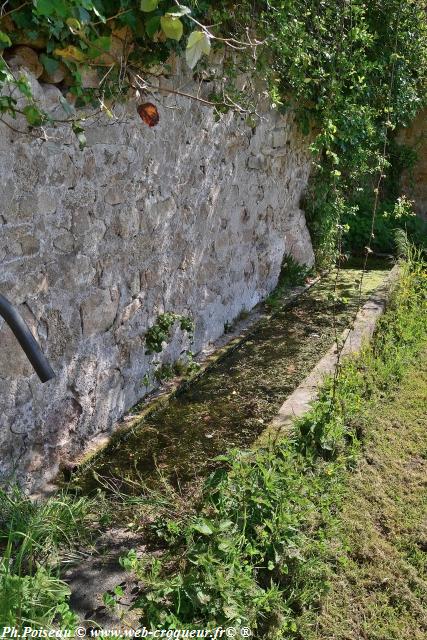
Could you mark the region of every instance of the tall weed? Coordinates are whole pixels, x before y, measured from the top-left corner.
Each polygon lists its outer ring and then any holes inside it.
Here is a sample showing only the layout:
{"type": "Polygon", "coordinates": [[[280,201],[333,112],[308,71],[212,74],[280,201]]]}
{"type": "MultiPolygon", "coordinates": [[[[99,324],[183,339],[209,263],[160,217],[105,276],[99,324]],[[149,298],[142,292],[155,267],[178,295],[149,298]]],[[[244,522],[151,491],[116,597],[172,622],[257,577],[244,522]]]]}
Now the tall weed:
{"type": "Polygon", "coordinates": [[[78,498],[62,493],[43,501],[32,501],[16,487],[8,491],[0,490],[0,604],[0,626],[13,626],[19,629],[28,624],[49,626],[56,622],[64,627],[71,627],[77,622],[68,605],[69,588],[59,577],[60,556],[66,550],[68,554],[79,542],[87,541],[90,525],[94,523],[95,502],[86,498],[78,498]]]}

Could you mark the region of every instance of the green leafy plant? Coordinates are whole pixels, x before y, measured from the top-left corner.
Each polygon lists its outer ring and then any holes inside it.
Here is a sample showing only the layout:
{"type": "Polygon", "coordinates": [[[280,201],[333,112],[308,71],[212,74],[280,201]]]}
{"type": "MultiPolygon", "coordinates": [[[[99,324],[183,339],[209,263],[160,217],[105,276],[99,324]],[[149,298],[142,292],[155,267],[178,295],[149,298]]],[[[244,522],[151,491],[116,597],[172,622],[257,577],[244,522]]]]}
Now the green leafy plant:
{"type": "MultiPolygon", "coordinates": [[[[106,0],[37,0],[21,3],[9,0],[3,4],[0,19],[0,88],[4,88],[0,106],[0,117],[23,115],[31,128],[59,123],[68,123],[76,135],[81,149],[85,145],[84,124],[91,114],[87,111],[79,115],[73,107],[91,106],[111,117],[114,104],[124,99],[132,90],[137,96],[149,93],[156,87],[151,78],[161,70],[168,75],[167,59],[173,54],[185,53],[189,67],[193,69],[201,58],[209,55],[212,41],[218,40],[223,46],[233,46],[233,39],[223,32],[219,37],[200,22],[209,7],[204,6],[204,11],[200,11],[197,2],[191,1],[185,4],[163,0],[121,0],[118,4],[106,0]],[[66,94],[61,101],[64,111],[62,118],[47,112],[32,93],[31,84],[25,74],[17,73],[9,62],[15,51],[14,47],[23,43],[40,51],[39,60],[50,79],[60,83],[66,94]]],[[[251,39],[239,43],[240,48],[256,48],[257,44],[251,39]]],[[[234,108],[233,103],[223,94],[222,101],[234,108]]],[[[35,52],[32,58],[38,60],[35,52]]]]}
{"type": "MultiPolygon", "coordinates": [[[[333,0],[312,3],[306,0],[290,0],[285,3],[272,1],[260,16],[260,22],[270,38],[272,98],[280,111],[295,108],[302,132],[311,136],[315,166],[305,198],[304,206],[320,266],[330,263],[337,254],[337,238],[341,235],[344,222],[353,211],[360,193],[371,193],[374,200],[378,177],[391,172],[395,153],[394,136],[397,128],[407,125],[426,101],[427,51],[427,22],[422,1],[402,3],[398,0],[380,0],[337,3],[333,0]]],[[[401,156],[399,170],[411,165],[413,158],[401,156]]],[[[396,189],[398,175],[394,172],[393,181],[396,189]]],[[[358,228],[358,213],[353,226],[358,228]]],[[[368,213],[372,217],[372,202],[368,213]]]]}
{"type": "Polygon", "coordinates": [[[155,379],[159,382],[167,381],[175,377],[176,374],[175,369],[173,364],[164,364],[159,367],[155,370],[154,375],[155,379]]]}
{"type": "Polygon", "coordinates": [[[164,537],[166,551],[160,556],[139,558],[134,551],[122,560],[122,567],[136,572],[144,586],[135,606],[144,610],[141,622],[154,628],[188,628],[224,626],[235,627],[248,626],[260,637],[299,637],[299,614],[315,607],[328,588],[330,545],[336,525],[336,512],[341,496],[343,474],[354,465],[363,433],[358,432],[358,419],[383,392],[396,386],[426,339],[427,291],[426,264],[420,252],[400,238],[400,247],[405,253],[400,280],[389,309],[379,325],[373,343],[356,358],[344,361],[335,390],[330,380],[326,381],[312,410],[296,424],[292,437],[274,437],[268,446],[248,451],[233,451],[217,460],[223,464],[207,481],[198,513],[185,521],[166,521],[160,529],[155,522],[156,535],[164,537]]]}
{"type": "Polygon", "coordinates": [[[370,239],[372,210],[370,199],[359,197],[355,211],[348,211],[343,218],[343,223],[346,227],[346,232],[344,236],[344,247],[349,251],[361,254],[370,241],[371,246],[374,251],[391,254],[395,253],[395,231],[400,228],[406,232],[411,242],[421,247],[426,246],[427,230],[427,225],[421,218],[416,216],[410,202],[404,198],[399,198],[393,203],[384,202],[377,214],[374,237],[370,239]]]}
{"type": "Polygon", "coordinates": [[[179,322],[180,329],[187,332],[191,336],[194,330],[194,323],[190,318],[172,312],[168,312],[158,316],[156,321],[145,334],[146,352],[148,354],[161,352],[163,348],[163,343],[168,342],[171,330],[175,323],[179,322]]]}
{"type": "Polygon", "coordinates": [[[267,307],[273,310],[279,309],[283,303],[283,297],[289,289],[295,286],[302,285],[310,274],[312,270],[304,265],[302,265],[297,262],[289,255],[285,255],[282,261],[278,282],[273,292],[266,298],[265,303],[267,307]]]}

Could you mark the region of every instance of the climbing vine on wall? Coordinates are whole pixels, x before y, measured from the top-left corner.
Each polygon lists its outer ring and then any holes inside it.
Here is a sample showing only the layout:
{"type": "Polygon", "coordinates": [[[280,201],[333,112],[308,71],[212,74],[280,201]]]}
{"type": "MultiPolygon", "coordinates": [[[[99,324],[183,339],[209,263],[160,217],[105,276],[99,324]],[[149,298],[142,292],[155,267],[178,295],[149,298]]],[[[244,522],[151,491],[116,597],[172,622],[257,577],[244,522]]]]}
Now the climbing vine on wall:
{"type": "MultiPolygon", "coordinates": [[[[92,106],[112,117],[111,107],[116,100],[126,98],[129,94],[146,95],[156,88],[155,76],[168,74],[170,69],[166,62],[173,53],[184,55],[188,67],[193,70],[201,59],[210,55],[211,43],[216,41],[231,49],[256,49],[259,43],[253,40],[240,41],[230,35],[216,35],[198,19],[200,12],[199,2],[191,1],[182,4],[176,0],[76,0],[37,0],[29,1],[10,0],[2,4],[0,14],[0,86],[7,89],[0,98],[0,115],[24,115],[30,127],[39,127],[57,122],[69,122],[84,147],[84,117],[75,116],[74,107],[92,106]],[[27,75],[18,72],[21,66],[26,67],[44,82],[55,84],[64,91],[62,102],[64,118],[53,117],[36,101],[27,75]]],[[[149,103],[138,109],[142,119],[153,127],[158,121],[154,106],[149,103]],[[147,107],[153,109],[151,118],[147,117],[147,107]]],[[[223,106],[238,107],[224,92],[218,102],[223,106]]],[[[170,88],[171,93],[181,93],[170,88]]]]}
{"type": "MultiPolygon", "coordinates": [[[[33,65],[44,81],[56,83],[63,92],[64,120],[68,121],[84,147],[84,123],[73,107],[91,105],[110,116],[113,103],[136,92],[143,97],[155,90],[153,76],[170,72],[168,61],[172,53],[183,56],[195,74],[209,66],[211,48],[221,47],[233,53],[224,65],[224,76],[232,80],[242,65],[252,74],[258,73],[267,80],[273,106],[280,111],[294,109],[303,132],[310,137],[315,166],[304,204],[320,264],[330,261],[336,254],[336,237],[346,231],[346,222],[370,207],[369,198],[360,198],[360,193],[375,195],[375,176],[380,172],[393,171],[391,154],[387,151],[397,129],[409,123],[426,100],[427,52],[427,21],[424,0],[254,0],[242,0],[236,3],[223,0],[130,0],[9,0],[1,5],[0,34],[0,85],[12,87],[12,91],[3,90],[0,99],[0,116],[22,114],[30,126],[36,128],[52,122],[52,116],[44,111],[34,98],[27,77],[12,70],[18,56],[33,56],[33,65]]],[[[204,102],[215,104],[219,113],[229,109],[243,110],[233,93],[224,90],[204,102]]],[[[151,102],[145,99],[140,109],[141,118],[151,126],[157,125],[158,118],[151,102]]],[[[381,198],[387,197],[386,184],[383,180],[381,198]]]]}

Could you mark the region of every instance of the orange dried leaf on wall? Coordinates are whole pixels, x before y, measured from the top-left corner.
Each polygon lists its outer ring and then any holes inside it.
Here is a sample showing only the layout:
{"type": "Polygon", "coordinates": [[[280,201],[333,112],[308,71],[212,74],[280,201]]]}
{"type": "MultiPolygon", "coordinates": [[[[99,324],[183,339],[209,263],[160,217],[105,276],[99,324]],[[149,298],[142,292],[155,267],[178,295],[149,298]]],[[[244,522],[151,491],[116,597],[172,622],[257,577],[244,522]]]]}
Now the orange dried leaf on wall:
{"type": "Polygon", "coordinates": [[[150,127],[156,126],[159,121],[159,114],[157,108],[154,104],[148,102],[138,106],[137,109],[139,115],[144,122],[150,127]]]}

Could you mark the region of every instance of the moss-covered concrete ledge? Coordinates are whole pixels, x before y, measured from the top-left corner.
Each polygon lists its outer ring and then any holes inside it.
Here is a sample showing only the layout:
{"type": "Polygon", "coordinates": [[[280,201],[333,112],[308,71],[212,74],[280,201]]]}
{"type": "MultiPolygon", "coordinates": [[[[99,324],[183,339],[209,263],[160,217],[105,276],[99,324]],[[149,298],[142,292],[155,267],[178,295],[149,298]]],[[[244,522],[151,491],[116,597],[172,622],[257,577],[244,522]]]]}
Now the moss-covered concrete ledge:
{"type": "MultiPolygon", "coordinates": [[[[319,361],[310,373],[285,401],[280,408],[279,412],[255,443],[258,446],[290,429],[295,419],[300,418],[310,410],[312,404],[317,398],[319,386],[327,375],[333,373],[337,364],[338,356],[337,341],[319,361]]],[[[397,283],[399,272],[399,265],[395,265],[383,282],[358,312],[352,326],[344,330],[340,337],[339,342],[344,342],[341,359],[358,353],[364,344],[372,338],[378,319],[384,312],[391,294],[397,283]]]]}
{"type": "MultiPolygon", "coordinates": [[[[108,446],[112,439],[118,438],[139,424],[144,417],[166,405],[183,386],[192,383],[206,373],[207,370],[241,344],[242,341],[250,336],[261,321],[268,321],[278,311],[269,311],[263,301],[255,306],[244,318],[236,318],[228,331],[208,345],[196,355],[195,360],[200,368],[196,374],[179,376],[163,381],[160,386],[145,397],[115,424],[112,434],[102,434],[91,439],[80,454],[62,464],[60,468],[60,478],[55,478],[32,494],[34,498],[38,498],[49,495],[58,489],[58,483],[62,485],[62,474],[68,475],[67,470],[71,471],[88,462],[108,446]]],[[[297,299],[322,280],[329,273],[325,271],[310,279],[303,285],[294,286],[282,297],[280,307],[282,311],[295,303],[297,299]]]]}

